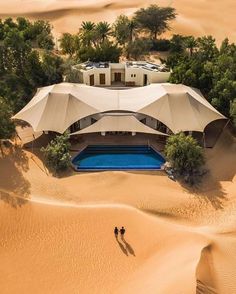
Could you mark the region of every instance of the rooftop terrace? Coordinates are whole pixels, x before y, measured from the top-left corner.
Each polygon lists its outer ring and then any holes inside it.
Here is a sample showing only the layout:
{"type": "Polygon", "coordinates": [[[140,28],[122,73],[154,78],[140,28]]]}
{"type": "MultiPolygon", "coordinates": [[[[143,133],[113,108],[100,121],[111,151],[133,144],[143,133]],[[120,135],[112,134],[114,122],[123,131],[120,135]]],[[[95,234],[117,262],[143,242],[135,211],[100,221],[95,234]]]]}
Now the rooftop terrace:
{"type": "Polygon", "coordinates": [[[129,68],[140,68],[151,71],[158,72],[166,72],[170,71],[166,68],[166,66],[162,64],[156,64],[144,61],[128,61],[124,63],[120,63],[100,62],[91,62],[89,61],[87,62],[73,66],[77,69],[80,69],[85,71],[90,70],[94,68],[102,68],[100,69],[107,68],[112,68],[118,65],[122,66],[129,68]]]}

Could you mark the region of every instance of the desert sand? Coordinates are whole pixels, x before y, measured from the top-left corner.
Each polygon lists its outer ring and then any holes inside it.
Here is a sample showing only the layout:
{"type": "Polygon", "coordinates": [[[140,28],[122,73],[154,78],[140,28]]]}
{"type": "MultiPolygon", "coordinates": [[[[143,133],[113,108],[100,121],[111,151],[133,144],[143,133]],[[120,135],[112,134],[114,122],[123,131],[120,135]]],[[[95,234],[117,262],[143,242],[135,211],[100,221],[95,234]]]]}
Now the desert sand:
{"type": "Polygon", "coordinates": [[[7,1],[1,1],[0,6],[0,17],[4,18],[10,16],[14,17],[21,16],[26,16],[32,19],[44,19],[48,20],[53,24],[55,33],[58,38],[64,32],[77,32],[82,21],[87,20],[97,21],[104,20],[113,22],[117,15],[122,14],[130,15],[139,8],[155,3],[161,6],[165,6],[169,5],[176,8],[178,15],[177,19],[171,24],[172,28],[172,33],[191,34],[195,36],[212,35],[217,39],[218,45],[226,36],[232,41],[236,42],[236,25],[234,13],[232,13],[236,8],[236,2],[233,0],[220,1],[222,0],[203,0],[199,1],[179,0],[161,0],[157,1],[151,0],[139,0],[133,1],[117,0],[115,1],[107,0],[20,0],[11,0],[7,1]]]}
{"type": "Polygon", "coordinates": [[[231,294],[236,293],[236,208],[236,141],[226,130],[221,136],[214,148],[206,150],[207,164],[210,172],[198,187],[188,188],[167,178],[162,172],[130,172],[71,173],[61,178],[52,177],[45,168],[41,159],[29,150],[23,150],[19,148],[6,151],[5,156],[0,159],[0,261],[0,293],[49,293],[158,293],[163,294],[196,293],[208,293],[231,294]],[[114,226],[123,226],[127,228],[125,239],[115,238],[113,232],[114,226]]]}

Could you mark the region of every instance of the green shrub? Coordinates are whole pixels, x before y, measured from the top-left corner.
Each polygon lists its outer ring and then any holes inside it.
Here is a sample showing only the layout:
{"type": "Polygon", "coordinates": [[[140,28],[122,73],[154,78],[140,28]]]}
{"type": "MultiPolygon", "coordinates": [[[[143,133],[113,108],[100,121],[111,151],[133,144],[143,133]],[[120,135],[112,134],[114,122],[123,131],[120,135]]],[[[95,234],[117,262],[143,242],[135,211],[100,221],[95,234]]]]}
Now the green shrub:
{"type": "Polygon", "coordinates": [[[152,41],[148,39],[144,39],[145,38],[141,39],[136,39],[135,41],[127,43],[126,50],[127,58],[131,58],[130,57],[136,60],[140,59],[143,56],[149,52],[152,45],[152,41]]]}
{"type": "Polygon", "coordinates": [[[71,157],[69,151],[70,146],[68,133],[64,133],[66,134],[60,135],[58,136],[49,143],[46,148],[41,148],[41,150],[44,154],[46,161],[46,163],[50,169],[57,173],[66,170],[70,165],[71,161],[71,157]]]}
{"type": "Polygon", "coordinates": [[[236,99],[235,99],[231,102],[230,109],[230,116],[231,114],[233,124],[236,129],[236,99]]]}
{"type": "Polygon", "coordinates": [[[203,149],[198,143],[192,136],[187,136],[183,133],[178,133],[180,134],[173,135],[168,138],[167,143],[165,149],[165,154],[167,159],[171,165],[178,175],[185,177],[187,181],[192,181],[194,176],[195,175],[199,174],[200,168],[204,165],[204,160],[203,149]]]}
{"type": "Polygon", "coordinates": [[[150,50],[153,51],[163,51],[161,52],[169,51],[170,49],[170,41],[166,39],[155,39],[157,40],[152,40],[152,46],[150,50]]]}

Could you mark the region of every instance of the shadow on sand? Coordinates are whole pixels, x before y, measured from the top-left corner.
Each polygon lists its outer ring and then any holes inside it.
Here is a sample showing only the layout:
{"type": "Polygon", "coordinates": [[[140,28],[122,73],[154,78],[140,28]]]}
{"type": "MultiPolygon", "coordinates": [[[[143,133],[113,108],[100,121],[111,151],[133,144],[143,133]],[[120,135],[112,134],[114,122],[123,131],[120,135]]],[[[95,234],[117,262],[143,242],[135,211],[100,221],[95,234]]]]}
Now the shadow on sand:
{"type": "Polygon", "coordinates": [[[130,254],[134,256],[136,256],[134,250],[130,244],[126,241],[124,237],[123,236],[122,240],[126,247],[126,249],[128,252],[130,254]]]}
{"type": "Polygon", "coordinates": [[[1,177],[0,186],[0,199],[7,203],[15,208],[19,207],[26,203],[29,197],[30,193],[30,184],[28,180],[24,177],[23,173],[28,171],[29,168],[28,163],[28,159],[22,149],[18,147],[12,147],[8,148],[0,158],[0,179],[1,177]]]}
{"type": "Polygon", "coordinates": [[[124,237],[121,237],[121,241],[120,242],[117,236],[115,236],[117,242],[119,246],[123,253],[127,256],[130,254],[131,255],[136,256],[134,250],[130,244],[126,241],[124,237]]]}
{"type": "Polygon", "coordinates": [[[119,241],[118,237],[115,236],[117,242],[120,248],[125,255],[128,256],[128,252],[123,243],[119,241]]]}
{"type": "Polygon", "coordinates": [[[190,186],[185,183],[181,182],[181,184],[185,191],[195,196],[199,201],[203,201],[210,204],[215,210],[223,209],[228,199],[227,199],[226,195],[227,195],[223,189],[219,181],[212,179],[210,175],[208,175],[204,180],[204,181],[199,183],[199,184],[192,186],[190,186]]]}

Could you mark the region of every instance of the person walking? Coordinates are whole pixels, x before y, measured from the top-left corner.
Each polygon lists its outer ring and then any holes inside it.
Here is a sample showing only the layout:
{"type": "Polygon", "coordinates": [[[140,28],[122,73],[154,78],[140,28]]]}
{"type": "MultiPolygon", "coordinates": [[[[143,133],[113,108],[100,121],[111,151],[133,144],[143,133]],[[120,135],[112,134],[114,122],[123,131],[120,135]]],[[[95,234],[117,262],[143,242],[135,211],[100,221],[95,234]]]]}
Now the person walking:
{"type": "Polygon", "coordinates": [[[114,232],[116,239],[118,236],[119,231],[117,227],[115,227],[114,232]]]}
{"type": "Polygon", "coordinates": [[[124,227],[122,225],[122,228],[120,230],[121,237],[123,240],[125,232],[126,231],[124,227]]]}

